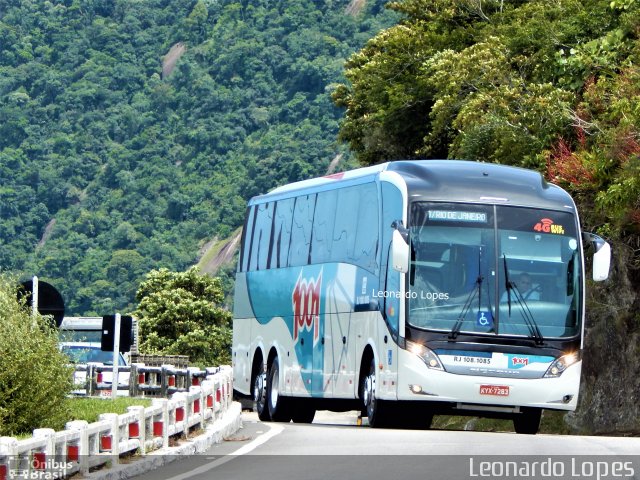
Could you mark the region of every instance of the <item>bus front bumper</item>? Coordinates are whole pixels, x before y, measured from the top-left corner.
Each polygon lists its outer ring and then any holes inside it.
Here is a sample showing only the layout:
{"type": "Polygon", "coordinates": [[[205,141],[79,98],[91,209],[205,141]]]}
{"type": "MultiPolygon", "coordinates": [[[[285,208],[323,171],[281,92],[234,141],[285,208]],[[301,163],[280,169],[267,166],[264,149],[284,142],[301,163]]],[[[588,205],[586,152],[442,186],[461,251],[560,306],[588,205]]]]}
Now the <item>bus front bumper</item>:
{"type": "Polygon", "coordinates": [[[428,368],[420,358],[406,351],[400,353],[403,368],[399,369],[397,396],[398,400],[441,402],[448,404],[455,408],[469,410],[517,411],[523,407],[573,411],[577,406],[581,368],[581,360],[570,366],[557,378],[523,378],[454,374],[440,370],[428,368]]]}

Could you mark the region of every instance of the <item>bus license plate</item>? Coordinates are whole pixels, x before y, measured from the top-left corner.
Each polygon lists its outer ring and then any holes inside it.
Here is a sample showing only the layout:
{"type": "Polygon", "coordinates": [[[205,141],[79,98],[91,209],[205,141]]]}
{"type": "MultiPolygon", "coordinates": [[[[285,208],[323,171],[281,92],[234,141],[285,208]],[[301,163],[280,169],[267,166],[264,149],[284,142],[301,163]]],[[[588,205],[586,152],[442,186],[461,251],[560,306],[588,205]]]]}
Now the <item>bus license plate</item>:
{"type": "Polygon", "coordinates": [[[491,385],[480,385],[480,395],[504,396],[509,396],[509,386],[491,385]]]}

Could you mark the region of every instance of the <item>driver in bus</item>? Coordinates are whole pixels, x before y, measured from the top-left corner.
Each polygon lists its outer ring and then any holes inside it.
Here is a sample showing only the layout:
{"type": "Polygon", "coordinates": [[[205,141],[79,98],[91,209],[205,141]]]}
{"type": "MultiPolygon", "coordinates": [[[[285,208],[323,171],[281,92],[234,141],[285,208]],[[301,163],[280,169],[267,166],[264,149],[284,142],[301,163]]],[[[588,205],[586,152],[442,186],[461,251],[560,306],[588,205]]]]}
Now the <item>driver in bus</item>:
{"type": "MultiPolygon", "coordinates": [[[[522,297],[525,302],[529,300],[540,300],[539,286],[532,283],[531,277],[528,273],[524,272],[519,275],[517,282],[515,282],[515,285],[522,297]]],[[[502,295],[501,299],[501,303],[509,301],[508,300],[507,290],[502,295]]],[[[515,300],[515,295],[512,290],[512,294],[511,298],[515,300]]]]}

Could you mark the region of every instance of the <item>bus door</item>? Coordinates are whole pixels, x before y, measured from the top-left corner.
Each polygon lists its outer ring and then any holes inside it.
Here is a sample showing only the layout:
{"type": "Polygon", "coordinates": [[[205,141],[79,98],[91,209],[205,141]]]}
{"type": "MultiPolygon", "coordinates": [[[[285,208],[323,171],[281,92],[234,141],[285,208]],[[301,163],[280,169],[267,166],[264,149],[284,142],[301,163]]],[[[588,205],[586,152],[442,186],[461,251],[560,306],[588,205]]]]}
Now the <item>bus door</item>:
{"type": "Polygon", "coordinates": [[[391,184],[381,181],[382,205],[381,232],[382,244],[380,276],[380,290],[382,294],[378,297],[379,309],[385,322],[379,322],[378,343],[378,367],[382,366],[381,370],[382,384],[378,389],[382,397],[392,399],[397,397],[398,345],[400,333],[401,311],[404,301],[403,274],[394,270],[390,256],[391,241],[394,230],[390,225],[403,218],[403,205],[402,196],[398,188],[391,184]]]}

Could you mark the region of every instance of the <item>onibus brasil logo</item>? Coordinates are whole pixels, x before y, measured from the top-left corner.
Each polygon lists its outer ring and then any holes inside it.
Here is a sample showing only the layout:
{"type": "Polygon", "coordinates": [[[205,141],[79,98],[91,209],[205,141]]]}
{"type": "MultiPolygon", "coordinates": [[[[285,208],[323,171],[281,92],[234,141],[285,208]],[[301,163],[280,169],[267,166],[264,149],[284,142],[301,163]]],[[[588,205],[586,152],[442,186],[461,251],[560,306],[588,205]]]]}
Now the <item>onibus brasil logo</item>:
{"type": "Polygon", "coordinates": [[[320,302],[320,296],[322,280],[322,269],[317,278],[303,278],[301,270],[292,294],[292,303],[294,315],[293,324],[293,342],[297,342],[302,331],[313,331],[313,344],[315,345],[319,338],[319,324],[320,302]]]}

